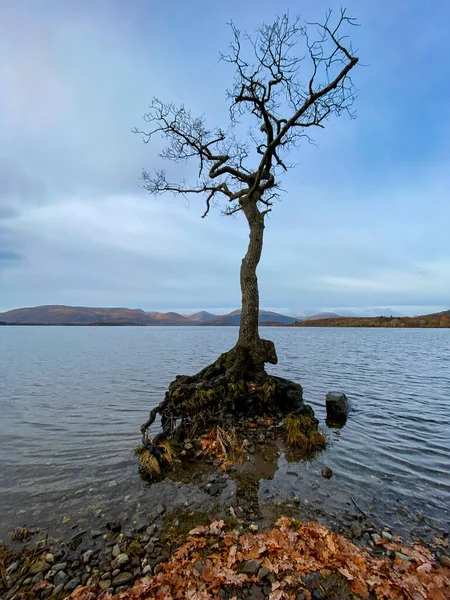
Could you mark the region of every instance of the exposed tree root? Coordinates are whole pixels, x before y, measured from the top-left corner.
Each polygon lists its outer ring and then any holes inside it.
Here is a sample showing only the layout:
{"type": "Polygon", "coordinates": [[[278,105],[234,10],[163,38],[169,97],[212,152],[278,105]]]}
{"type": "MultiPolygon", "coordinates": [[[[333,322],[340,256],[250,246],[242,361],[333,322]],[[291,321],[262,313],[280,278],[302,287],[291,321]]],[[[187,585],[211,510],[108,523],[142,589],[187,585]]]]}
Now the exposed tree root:
{"type": "MultiPolygon", "coordinates": [[[[292,412],[310,417],[313,423],[317,424],[312,408],[304,404],[301,386],[289,380],[267,374],[264,369],[264,362],[277,362],[273,343],[266,340],[260,340],[260,348],[256,356],[247,349],[238,346],[220,356],[216,361],[193,376],[177,376],[169,386],[163,401],[150,412],[149,418],[142,426],[143,448],[156,458],[163,471],[170,467],[162,441],[170,439],[180,443],[187,438],[198,438],[210,432],[214,426],[229,428],[239,423],[243,418],[276,415],[285,415],[292,412]],[[159,413],[161,420],[161,430],[153,439],[149,437],[149,429],[159,413]]],[[[145,466],[141,460],[142,472],[146,471],[145,466]]]]}

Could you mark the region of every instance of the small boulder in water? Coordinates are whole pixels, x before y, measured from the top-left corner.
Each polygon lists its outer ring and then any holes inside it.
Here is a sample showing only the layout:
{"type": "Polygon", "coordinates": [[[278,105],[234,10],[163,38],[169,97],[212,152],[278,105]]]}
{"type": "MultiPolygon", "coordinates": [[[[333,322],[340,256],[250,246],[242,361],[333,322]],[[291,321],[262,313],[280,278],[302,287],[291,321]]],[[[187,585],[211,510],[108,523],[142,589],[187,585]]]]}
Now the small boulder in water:
{"type": "Polygon", "coordinates": [[[322,475],[323,477],[328,479],[332,477],[333,473],[331,469],[331,468],[324,466],[322,469],[322,475]]]}
{"type": "Polygon", "coordinates": [[[341,423],[345,422],[347,418],[350,411],[350,404],[345,394],[340,392],[328,392],[326,395],[326,402],[327,420],[334,422],[341,423]]]}

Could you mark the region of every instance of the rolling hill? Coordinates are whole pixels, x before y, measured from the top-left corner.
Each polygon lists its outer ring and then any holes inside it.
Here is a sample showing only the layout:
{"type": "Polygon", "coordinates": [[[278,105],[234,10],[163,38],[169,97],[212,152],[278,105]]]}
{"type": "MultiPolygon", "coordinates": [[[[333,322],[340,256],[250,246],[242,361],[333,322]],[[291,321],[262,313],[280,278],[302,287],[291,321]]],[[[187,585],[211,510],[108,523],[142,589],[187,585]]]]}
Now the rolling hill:
{"type": "Polygon", "coordinates": [[[374,327],[397,328],[446,328],[450,327],[450,310],[441,312],[412,317],[388,317],[384,316],[374,317],[349,317],[325,318],[310,320],[310,319],[294,324],[293,327],[374,327]]]}
{"type": "MultiPolygon", "coordinates": [[[[147,312],[140,309],[116,308],[100,308],[54,305],[31,307],[11,310],[0,314],[0,321],[6,324],[25,325],[130,325],[153,326],[163,325],[178,326],[211,325],[240,325],[240,310],[221,316],[203,311],[186,316],[173,312],[162,313],[153,311],[147,312]]],[[[268,311],[260,311],[260,322],[273,322],[281,324],[290,324],[296,322],[295,318],[268,311]]]]}

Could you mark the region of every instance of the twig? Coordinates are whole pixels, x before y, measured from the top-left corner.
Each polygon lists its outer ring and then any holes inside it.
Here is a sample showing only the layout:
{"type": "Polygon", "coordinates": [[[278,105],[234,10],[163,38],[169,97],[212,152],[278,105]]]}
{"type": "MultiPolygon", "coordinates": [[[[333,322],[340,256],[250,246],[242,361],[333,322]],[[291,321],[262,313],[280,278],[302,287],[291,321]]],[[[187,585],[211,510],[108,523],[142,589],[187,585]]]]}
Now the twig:
{"type": "Polygon", "coordinates": [[[367,514],[359,507],[353,497],[351,497],[351,500],[354,505],[357,509],[365,518],[369,518],[367,514]]]}

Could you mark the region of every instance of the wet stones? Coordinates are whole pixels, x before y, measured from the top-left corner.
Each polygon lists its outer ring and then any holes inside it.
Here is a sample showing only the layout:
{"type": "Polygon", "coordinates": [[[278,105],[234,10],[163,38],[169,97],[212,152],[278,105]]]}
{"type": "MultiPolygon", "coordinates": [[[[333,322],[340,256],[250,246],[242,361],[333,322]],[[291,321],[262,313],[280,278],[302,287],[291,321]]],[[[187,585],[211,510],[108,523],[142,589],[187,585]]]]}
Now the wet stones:
{"type": "Polygon", "coordinates": [[[128,572],[122,572],[115,576],[113,580],[112,581],[112,585],[113,587],[117,587],[122,586],[127,584],[133,580],[133,574],[128,572]]]}

